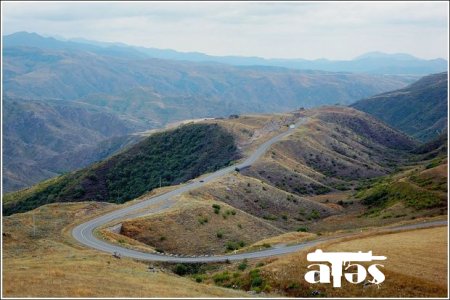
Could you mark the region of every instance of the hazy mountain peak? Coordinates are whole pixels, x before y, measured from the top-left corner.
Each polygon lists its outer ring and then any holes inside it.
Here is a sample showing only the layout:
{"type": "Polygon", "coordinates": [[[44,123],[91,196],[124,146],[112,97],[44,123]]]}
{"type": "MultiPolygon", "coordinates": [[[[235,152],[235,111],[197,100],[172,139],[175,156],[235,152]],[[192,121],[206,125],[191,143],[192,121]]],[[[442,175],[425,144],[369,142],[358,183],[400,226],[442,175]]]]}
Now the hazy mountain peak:
{"type": "Polygon", "coordinates": [[[387,59],[406,60],[418,60],[420,59],[409,54],[403,53],[397,53],[391,54],[378,51],[372,51],[374,52],[369,52],[361,55],[355,58],[354,60],[370,59],[387,59]]]}
{"type": "Polygon", "coordinates": [[[222,56],[214,56],[195,51],[185,52],[169,49],[162,49],[127,45],[122,43],[94,41],[82,38],[75,38],[66,40],[47,38],[35,33],[19,32],[3,37],[4,47],[23,46],[50,49],[69,49],[89,51],[104,55],[137,59],[153,58],[171,60],[198,62],[213,62],[241,66],[267,66],[306,70],[319,70],[333,72],[350,72],[355,73],[424,75],[447,71],[447,61],[443,59],[424,60],[404,53],[389,54],[377,51],[364,54],[352,60],[331,60],[324,58],[313,60],[299,59],[270,59],[254,56],[238,56],[234,55],[222,56]]]}

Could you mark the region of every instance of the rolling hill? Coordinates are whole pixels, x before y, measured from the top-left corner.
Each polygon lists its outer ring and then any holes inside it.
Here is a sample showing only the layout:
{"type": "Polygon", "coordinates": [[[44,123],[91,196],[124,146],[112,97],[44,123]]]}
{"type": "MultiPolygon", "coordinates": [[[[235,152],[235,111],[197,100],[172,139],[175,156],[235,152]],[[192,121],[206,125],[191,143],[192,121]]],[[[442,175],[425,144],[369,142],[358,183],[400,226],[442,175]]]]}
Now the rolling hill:
{"type": "Polygon", "coordinates": [[[121,280],[127,283],[126,287],[161,286],[158,295],[175,295],[181,290],[173,291],[164,284],[167,280],[188,286],[195,281],[196,287],[191,294],[240,295],[240,290],[286,296],[334,295],[339,296],[376,294],[373,287],[352,286],[349,291],[320,287],[313,291],[298,280],[304,273],[306,252],[302,251],[279,257],[212,264],[172,264],[151,262],[150,266],[127,259],[114,259],[108,254],[82,248],[69,237],[72,227],[94,216],[128,205],[104,203],[99,201],[124,202],[141,195],[147,197],[167,192],[174,187],[158,188],[160,173],[167,184],[176,184],[225,165],[242,155],[246,155],[300,117],[307,118],[306,122],[285,138],[272,146],[263,157],[247,169],[237,171],[216,179],[198,188],[172,198],[169,206],[156,213],[157,203],[126,217],[114,231],[108,223],[94,232],[99,237],[122,246],[148,251],[164,252],[168,255],[207,255],[251,251],[326,237],[342,236],[342,240],[323,244],[323,249],[372,250],[388,255],[401,272],[394,273],[391,264],[385,272],[392,277],[381,290],[384,296],[398,295],[398,286],[404,286],[401,293],[408,296],[434,295],[439,296],[444,293],[445,273],[441,266],[446,253],[445,228],[432,228],[384,235],[380,226],[443,219],[447,212],[447,157],[445,136],[423,145],[365,113],[348,107],[337,106],[268,115],[246,115],[224,119],[206,120],[155,133],[118,154],[82,170],[52,179],[25,190],[4,196],[5,223],[3,236],[6,260],[5,285],[8,295],[64,295],[61,291],[80,296],[111,295],[133,295],[134,291],[116,284],[121,280]],[[426,266],[405,267],[404,259],[417,261],[415,256],[404,255],[404,247],[418,254],[428,252],[430,243],[436,246],[437,259],[426,260],[426,266]],[[108,278],[109,285],[91,285],[89,290],[80,288],[99,274],[108,278]],[[433,275],[433,281],[420,279],[424,271],[433,275]],[[83,201],[79,203],[51,203],[57,201],[68,202],[83,201]],[[54,284],[66,289],[51,289],[54,284]],[[71,272],[77,266],[82,272],[71,272]],[[172,272],[184,277],[172,277],[172,272]],[[13,280],[19,280],[19,289],[13,280]]]}
{"type": "Polygon", "coordinates": [[[151,135],[137,144],[118,154],[84,169],[54,178],[27,189],[5,195],[3,213],[8,214],[25,211],[47,203],[90,200],[122,203],[140,196],[159,186],[160,182],[164,185],[178,184],[207,172],[228,164],[278,132],[283,131],[285,127],[298,117],[307,117],[309,121],[288,138],[276,144],[257,163],[237,174],[224,177],[222,181],[207,188],[192,191],[189,197],[211,199],[223,202],[284,230],[295,228],[309,222],[338,213],[335,207],[304,199],[308,197],[353,189],[364,178],[371,178],[390,173],[396,167],[404,163],[409,156],[408,151],[414,148],[416,144],[406,136],[386,126],[368,115],[353,109],[344,107],[325,107],[317,109],[297,111],[291,114],[256,116],[245,116],[237,118],[208,120],[151,135]]]}
{"type": "MultiPolygon", "coordinates": [[[[250,232],[256,232],[260,240],[267,239],[296,230],[316,233],[393,223],[423,216],[437,216],[445,214],[443,195],[446,188],[444,175],[441,171],[430,181],[436,169],[425,172],[426,164],[412,161],[420,158],[410,152],[415,150],[416,142],[366,114],[345,107],[327,107],[317,109],[295,112],[295,116],[306,116],[311,119],[293,134],[271,147],[264,157],[247,169],[224,176],[202,187],[191,191],[174,200],[178,203],[164,212],[132,218],[122,223],[121,234],[162,251],[179,254],[193,254],[196,248],[202,254],[212,255],[246,247],[256,242],[250,232]],[[405,167],[410,177],[413,169],[423,188],[430,189],[419,194],[427,198],[420,200],[402,187],[403,172],[394,181],[388,176],[405,167]],[[378,214],[374,214],[375,210],[365,199],[377,188],[377,182],[383,182],[383,187],[390,188],[388,205],[378,210],[378,214]],[[249,215],[257,219],[251,223],[265,222],[282,232],[267,230],[267,225],[258,225],[259,231],[248,224],[249,215]],[[397,194],[399,185],[406,198],[399,202],[397,194]],[[197,240],[191,248],[184,245],[190,240],[197,240]]],[[[254,126],[262,116],[249,116],[231,120],[222,120],[219,124],[225,128],[255,136],[262,128],[254,126]]],[[[237,146],[244,150],[252,146],[241,139],[237,146]]],[[[289,118],[284,121],[266,121],[282,128],[289,118]]],[[[261,243],[260,247],[271,247],[270,242],[261,243]]],[[[438,169],[443,171],[444,165],[439,165],[438,169]]],[[[264,140],[271,134],[266,131],[264,140]]]]}
{"type": "Polygon", "coordinates": [[[350,106],[368,113],[387,123],[393,127],[406,133],[416,138],[421,141],[429,141],[447,131],[448,93],[448,72],[434,74],[426,76],[405,88],[385,93],[361,100],[350,106]]]}
{"type": "Polygon", "coordinates": [[[86,168],[42,182],[30,188],[5,195],[3,206],[3,213],[7,215],[32,209],[48,203],[93,200],[121,203],[131,200],[161,185],[170,185],[177,184],[198,176],[205,172],[214,170],[227,165],[233,160],[239,157],[232,135],[213,124],[191,124],[166,132],[156,133],[120,153],[86,168]]]}

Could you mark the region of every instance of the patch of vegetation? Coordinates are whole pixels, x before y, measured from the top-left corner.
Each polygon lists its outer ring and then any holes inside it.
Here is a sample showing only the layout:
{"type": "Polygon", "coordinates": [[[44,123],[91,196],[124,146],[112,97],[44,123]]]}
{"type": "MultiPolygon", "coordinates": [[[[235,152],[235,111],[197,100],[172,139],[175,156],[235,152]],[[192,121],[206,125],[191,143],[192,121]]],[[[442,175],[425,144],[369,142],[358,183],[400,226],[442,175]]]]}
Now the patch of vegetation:
{"type": "Polygon", "coordinates": [[[200,225],[204,225],[204,224],[208,223],[208,217],[204,216],[200,216],[198,219],[198,223],[199,221],[200,225]]]}
{"type": "Polygon", "coordinates": [[[393,182],[387,178],[385,181],[377,183],[367,190],[359,192],[357,196],[362,199],[361,202],[366,205],[372,208],[385,208],[399,201],[403,202],[406,206],[414,208],[418,210],[446,206],[446,203],[445,199],[435,192],[418,188],[408,182],[402,181],[393,182]]]}
{"type": "Polygon", "coordinates": [[[214,209],[214,213],[216,214],[219,214],[220,212],[221,206],[217,204],[213,204],[212,207],[214,209]]]}
{"type": "Polygon", "coordinates": [[[341,191],[346,191],[351,189],[349,185],[345,183],[340,183],[333,185],[334,188],[341,191]]]}
{"type": "Polygon", "coordinates": [[[204,267],[205,268],[204,264],[200,263],[177,263],[172,269],[173,272],[178,275],[182,276],[198,274],[202,274],[205,273],[204,267]]]}
{"type": "Polygon", "coordinates": [[[308,232],[308,228],[304,226],[297,228],[297,232],[308,232]]]}
{"type": "Polygon", "coordinates": [[[278,217],[273,215],[266,215],[262,217],[264,218],[262,219],[269,220],[278,220],[278,217]]]}
{"type": "Polygon", "coordinates": [[[238,265],[238,270],[243,271],[248,267],[247,260],[244,260],[243,262],[238,265]]]}
{"type": "Polygon", "coordinates": [[[320,218],[320,213],[315,209],[313,209],[310,213],[308,217],[309,220],[318,219],[320,218]]]}
{"type": "Polygon", "coordinates": [[[245,242],[241,241],[238,242],[234,241],[228,241],[225,246],[228,251],[232,251],[237,250],[245,246],[245,242]]]}
{"type": "Polygon", "coordinates": [[[224,271],[224,272],[213,275],[213,279],[216,284],[219,284],[229,280],[231,278],[228,271],[224,271]]]}
{"type": "Polygon", "coordinates": [[[439,164],[440,166],[441,161],[440,163],[441,159],[439,158],[435,158],[437,159],[434,159],[424,167],[427,169],[430,169],[438,166],[439,164]]]}
{"type": "Polygon", "coordinates": [[[331,191],[331,189],[322,185],[311,184],[310,186],[314,192],[314,193],[318,195],[325,194],[331,191]]]}
{"type": "Polygon", "coordinates": [[[136,198],[149,191],[160,186],[160,181],[163,186],[178,184],[199,176],[204,173],[214,171],[230,164],[238,155],[233,136],[216,124],[189,124],[170,131],[156,133],[128,149],[108,159],[81,170],[61,176],[56,180],[49,181],[31,188],[25,193],[21,191],[9,194],[3,206],[4,215],[27,211],[48,203],[59,202],[92,200],[122,203],[136,198]]]}
{"type": "Polygon", "coordinates": [[[409,177],[409,179],[417,185],[426,189],[434,191],[438,191],[442,192],[447,193],[448,189],[447,182],[447,177],[427,176],[426,176],[422,174],[417,174],[409,177]]]}

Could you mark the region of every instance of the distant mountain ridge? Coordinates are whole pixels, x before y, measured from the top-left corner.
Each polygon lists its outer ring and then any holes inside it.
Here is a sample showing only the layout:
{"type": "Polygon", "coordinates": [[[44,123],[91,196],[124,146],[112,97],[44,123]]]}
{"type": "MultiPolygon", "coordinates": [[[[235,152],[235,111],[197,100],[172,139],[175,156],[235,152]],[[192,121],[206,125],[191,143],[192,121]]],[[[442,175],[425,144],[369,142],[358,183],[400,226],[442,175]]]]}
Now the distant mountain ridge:
{"type": "Polygon", "coordinates": [[[338,60],[318,59],[314,60],[298,59],[269,59],[258,57],[230,56],[214,56],[196,52],[181,52],[169,49],[145,48],[147,47],[132,46],[121,43],[112,43],[93,41],[80,38],[71,39],[64,41],[49,37],[47,38],[42,37],[35,33],[19,32],[2,37],[5,47],[18,46],[23,46],[53,49],[67,49],[68,46],[82,50],[92,51],[98,54],[117,56],[125,56],[139,58],[153,58],[199,62],[215,62],[233,65],[250,66],[272,66],[308,70],[318,70],[334,72],[351,72],[379,74],[406,74],[423,75],[447,71],[447,60],[439,58],[430,60],[419,59],[408,54],[389,54],[378,52],[372,52],[364,54],[352,60],[338,60]]]}
{"type": "Polygon", "coordinates": [[[448,93],[448,73],[444,72],[423,77],[423,78],[405,88],[381,94],[365,99],[358,101],[350,106],[370,114],[382,120],[393,127],[406,133],[424,142],[432,140],[447,131],[448,93]]]}
{"type": "Polygon", "coordinates": [[[36,34],[18,33],[3,37],[3,79],[4,111],[12,116],[4,119],[5,154],[4,177],[4,191],[16,190],[60,173],[83,167],[105,156],[92,154],[94,150],[107,155],[130,142],[128,135],[133,132],[162,127],[169,123],[182,120],[209,117],[225,117],[231,114],[252,113],[270,113],[288,111],[302,107],[308,108],[339,103],[346,105],[362,98],[403,87],[417,78],[417,76],[406,76],[300,70],[270,66],[236,66],[212,62],[198,62],[150,58],[136,49],[117,44],[89,44],[42,37],[36,34]],[[103,124],[97,129],[88,124],[103,124]],[[47,141],[44,146],[38,141],[47,141]],[[71,136],[71,141],[64,140],[71,136]]]}

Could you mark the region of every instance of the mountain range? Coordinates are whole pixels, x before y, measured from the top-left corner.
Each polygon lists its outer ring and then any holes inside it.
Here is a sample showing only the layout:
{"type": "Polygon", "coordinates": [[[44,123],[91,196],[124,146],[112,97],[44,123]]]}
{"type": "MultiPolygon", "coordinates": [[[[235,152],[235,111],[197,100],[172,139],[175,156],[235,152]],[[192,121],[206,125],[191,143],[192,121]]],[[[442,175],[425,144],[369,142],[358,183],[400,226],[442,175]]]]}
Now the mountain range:
{"type": "Polygon", "coordinates": [[[225,117],[231,114],[281,112],[303,107],[312,107],[339,103],[350,104],[362,98],[404,87],[416,79],[418,75],[388,75],[302,70],[265,66],[237,66],[214,62],[198,62],[152,58],[131,47],[120,45],[89,44],[72,41],[63,41],[27,33],[17,33],[3,38],[3,60],[4,150],[4,191],[16,190],[64,172],[83,167],[97,160],[104,158],[137,139],[132,133],[162,127],[169,123],[189,119],[209,117],[225,117]]]}
{"type": "Polygon", "coordinates": [[[349,72],[379,74],[406,74],[423,75],[447,71],[447,60],[439,58],[428,60],[417,58],[411,55],[402,53],[390,54],[379,52],[372,52],[361,55],[352,60],[338,60],[318,59],[314,60],[298,59],[269,59],[258,57],[228,56],[214,56],[196,52],[181,52],[169,49],[162,49],[133,46],[121,43],[101,42],[88,40],[81,38],[65,39],[49,37],[42,37],[35,33],[19,32],[4,37],[3,41],[6,46],[24,46],[60,50],[69,48],[94,52],[101,55],[107,55],[121,57],[148,58],[154,58],[198,62],[213,62],[239,66],[269,66],[308,70],[318,70],[334,72],[349,72]]]}

